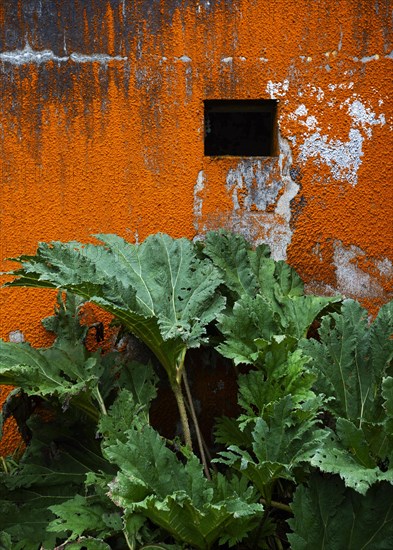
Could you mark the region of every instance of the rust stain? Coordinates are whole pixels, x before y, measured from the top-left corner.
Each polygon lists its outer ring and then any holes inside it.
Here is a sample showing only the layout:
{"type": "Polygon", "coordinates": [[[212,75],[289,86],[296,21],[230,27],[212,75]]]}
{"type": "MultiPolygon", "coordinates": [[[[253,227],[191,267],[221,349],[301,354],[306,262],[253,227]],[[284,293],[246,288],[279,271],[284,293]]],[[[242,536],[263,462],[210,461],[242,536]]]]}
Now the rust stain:
{"type": "MultiPolygon", "coordinates": [[[[12,265],[2,259],[34,252],[39,241],[70,240],[92,241],[93,233],[114,232],[134,241],[157,231],[190,238],[209,229],[223,226],[241,231],[257,242],[266,240],[297,269],[311,290],[330,293],[344,289],[347,295],[358,297],[373,313],[392,296],[393,223],[392,188],[393,157],[389,148],[393,117],[391,68],[393,45],[386,3],[346,0],[314,2],[310,0],[250,0],[184,3],[179,0],[163,0],[153,5],[146,0],[81,3],[72,1],[57,3],[53,21],[37,13],[32,20],[22,1],[0,5],[0,69],[3,79],[1,111],[1,271],[12,265]],[[281,155],[277,160],[275,176],[263,183],[269,200],[262,203],[251,199],[259,189],[239,183],[236,196],[228,180],[244,159],[204,157],[203,99],[277,99],[281,155]],[[73,23],[66,19],[71,10],[74,15],[73,23]]],[[[0,294],[0,336],[6,339],[11,331],[21,330],[33,345],[48,345],[51,340],[41,326],[40,319],[52,313],[54,297],[43,291],[3,289],[0,294]]],[[[11,427],[1,452],[7,452],[16,437],[11,427]]]]}

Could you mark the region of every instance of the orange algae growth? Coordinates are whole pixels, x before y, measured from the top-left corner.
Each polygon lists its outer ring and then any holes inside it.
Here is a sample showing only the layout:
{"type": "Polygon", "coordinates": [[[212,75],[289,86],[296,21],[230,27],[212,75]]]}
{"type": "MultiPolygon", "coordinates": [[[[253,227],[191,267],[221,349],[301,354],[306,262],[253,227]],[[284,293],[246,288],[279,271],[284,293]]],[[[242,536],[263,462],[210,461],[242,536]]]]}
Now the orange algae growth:
{"type": "MultiPolygon", "coordinates": [[[[19,1],[17,14],[11,13],[7,3],[0,5],[0,35],[5,51],[15,55],[25,47],[26,36],[33,52],[52,51],[52,60],[8,61],[1,56],[0,70],[4,70],[1,102],[2,134],[0,214],[1,218],[1,272],[12,266],[2,259],[35,252],[38,241],[63,240],[94,242],[93,233],[116,233],[133,242],[157,231],[190,238],[222,226],[242,233],[255,242],[269,242],[276,257],[286,258],[306,282],[310,291],[341,294],[358,298],[373,313],[393,296],[393,229],[392,192],[393,156],[388,146],[393,118],[391,64],[391,25],[385,13],[368,0],[325,2],[278,0],[242,0],[235,2],[185,3],[167,0],[157,10],[146,10],[146,1],[104,2],[93,10],[75,1],[73,24],[65,18],[62,2],[57,5],[56,34],[41,14],[33,26],[19,1]],[[204,103],[205,99],[277,99],[278,156],[272,159],[204,157],[204,103]],[[7,29],[11,24],[21,40],[7,44],[7,29]],[[61,42],[50,42],[52,35],[61,36],[61,42]]],[[[41,325],[41,319],[52,314],[55,293],[24,289],[0,290],[0,336],[7,340],[11,331],[20,330],[34,346],[50,345],[51,339],[41,325]]],[[[103,317],[109,343],[113,340],[108,318],[103,317]]],[[[7,427],[6,442],[17,435],[7,427]]],[[[93,330],[87,341],[95,346],[93,330]]]]}

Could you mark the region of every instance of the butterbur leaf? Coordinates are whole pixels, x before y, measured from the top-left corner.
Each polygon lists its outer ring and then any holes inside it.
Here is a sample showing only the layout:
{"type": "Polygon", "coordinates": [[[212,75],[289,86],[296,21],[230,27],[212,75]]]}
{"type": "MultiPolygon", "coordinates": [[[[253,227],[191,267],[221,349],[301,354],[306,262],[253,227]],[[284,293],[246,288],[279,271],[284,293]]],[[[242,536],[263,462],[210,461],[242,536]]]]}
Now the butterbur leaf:
{"type": "Polygon", "coordinates": [[[227,286],[232,291],[234,296],[240,297],[245,295],[254,296],[259,293],[267,299],[274,301],[274,290],[282,296],[293,296],[303,294],[303,283],[297,274],[289,265],[282,261],[275,262],[270,256],[269,247],[265,244],[259,245],[254,250],[242,235],[221,230],[217,232],[209,232],[206,236],[203,251],[220,270],[227,286]]]}
{"type": "MultiPolygon", "coordinates": [[[[46,527],[53,518],[53,514],[47,509],[46,504],[54,502],[54,498],[42,498],[38,495],[30,495],[32,500],[27,503],[23,503],[25,494],[21,494],[19,503],[4,499],[0,499],[0,548],[6,550],[37,550],[41,544],[48,548],[55,548],[56,542],[56,535],[46,532],[46,527]]],[[[3,495],[7,494],[5,489],[0,481],[0,489],[3,495]]],[[[11,498],[15,495],[11,493],[11,498]]]]}
{"type": "Polygon", "coordinates": [[[224,417],[217,419],[215,431],[215,440],[219,443],[223,444],[227,446],[229,444],[247,448],[250,446],[252,439],[251,434],[251,430],[244,426],[240,427],[237,420],[224,417]]]}
{"type": "Polygon", "coordinates": [[[351,432],[348,434],[347,443],[353,443],[354,447],[349,449],[341,443],[339,439],[331,432],[324,440],[322,444],[310,458],[310,463],[322,471],[327,473],[338,474],[344,481],[346,486],[351,488],[362,494],[366,493],[372,485],[382,480],[393,481],[393,471],[385,473],[367,456],[367,449],[365,441],[359,441],[359,434],[351,427],[351,432]]]}
{"type": "Polygon", "coordinates": [[[326,435],[324,431],[318,428],[319,421],[317,415],[322,403],[321,398],[315,398],[302,405],[295,405],[290,395],[271,405],[269,412],[266,416],[266,420],[262,418],[257,418],[251,436],[252,438],[248,446],[252,451],[248,452],[235,445],[229,446],[228,451],[221,452],[219,461],[231,466],[242,472],[263,494],[266,486],[279,478],[294,480],[296,478],[295,471],[298,466],[310,461],[310,457],[315,454],[326,435]]]}
{"type": "Polygon", "coordinates": [[[359,464],[366,468],[372,468],[376,465],[370,456],[370,449],[364,433],[362,429],[356,426],[348,420],[344,418],[339,418],[336,422],[336,432],[342,445],[348,449],[350,453],[359,464]]]}
{"type": "Polygon", "coordinates": [[[216,349],[226,357],[234,360],[235,364],[243,363],[250,364],[263,364],[265,353],[269,344],[275,338],[285,338],[290,343],[293,350],[299,339],[306,335],[310,326],[317,316],[330,304],[338,300],[338,298],[328,298],[312,296],[281,296],[280,301],[267,299],[265,295],[257,294],[254,298],[244,294],[235,304],[232,311],[218,314],[218,327],[225,339],[216,349]]]}
{"type": "Polygon", "coordinates": [[[59,518],[54,520],[47,527],[47,531],[60,534],[67,533],[68,539],[74,540],[84,534],[94,533],[102,538],[118,533],[122,531],[122,523],[120,515],[113,506],[109,499],[104,499],[91,496],[86,497],[76,494],[73,498],[57,505],[53,505],[48,508],[59,518]]]}
{"type": "Polygon", "coordinates": [[[224,300],[213,293],[221,281],[219,274],[210,262],[198,260],[191,242],[186,239],[173,239],[163,234],[149,236],[141,245],[133,245],[114,235],[98,235],[99,239],[107,246],[110,253],[116,257],[118,263],[123,269],[123,283],[135,289],[137,303],[134,310],[147,316],[157,318],[163,340],[176,339],[178,338],[190,347],[198,346],[205,332],[205,326],[214,319],[217,312],[224,307],[224,300]]]}
{"type": "Polygon", "coordinates": [[[103,445],[107,446],[118,441],[124,442],[127,438],[126,434],[132,425],[141,428],[149,423],[149,409],[151,401],[156,397],[156,386],[157,378],[150,364],[142,364],[134,362],[123,365],[117,381],[121,389],[119,391],[107,414],[101,416],[98,428],[104,437],[103,445]]]}
{"type": "Polygon", "coordinates": [[[285,333],[289,334],[298,339],[306,336],[311,325],[318,316],[322,313],[324,309],[331,305],[340,301],[339,297],[328,297],[308,295],[301,296],[297,295],[292,296],[280,296],[277,306],[274,309],[280,317],[280,321],[285,333]]]}
{"type": "Polygon", "coordinates": [[[62,293],[58,293],[54,315],[43,319],[42,323],[45,329],[55,333],[57,344],[63,341],[69,345],[76,345],[82,343],[86,336],[88,331],[87,326],[81,324],[79,317],[81,307],[85,304],[85,300],[79,296],[68,293],[65,299],[63,299],[62,293]]]}
{"type": "Polygon", "coordinates": [[[376,484],[363,496],[350,489],[346,489],[343,482],[337,477],[323,477],[319,475],[313,475],[307,486],[301,485],[297,488],[291,507],[295,517],[287,521],[294,532],[287,535],[293,550],[313,550],[318,549],[341,550],[390,550],[393,545],[393,487],[385,483],[376,484]]]}
{"type": "MultiPolygon", "coordinates": [[[[311,365],[318,374],[317,390],[335,397],[329,403],[329,409],[336,415],[347,419],[359,426],[363,420],[378,421],[378,409],[375,405],[375,399],[378,395],[377,387],[380,383],[376,371],[382,372],[384,365],[375,366],[370,361],[370,333],[367,322],[367,312],[356,302],[347,299],[342,305],[341,314],[334,313],[323,318],[319,331],[321,342],[313,340],[306,341],[301,345],[305,351],[312,359],[311,365]]],[[[386,357],[380,360],[385,363],[386,357]]]]}
{"type": "Polygon", "coordinates": [[[46,527],[55,517],[49,508],[53,505],[57,505],[73,497],[76,493],[83,491],[86,474],[92,470],[101,470],[113,473],[112,466],[102,459],[98,443],[94,439],[94,434],[89,433],[89,426],[78,425],[77,431],[70,411],[66,412],[60,420],[47,423],[32,417],[29,422],[33,437],[17,467],[11,474],[0,473],[0,488],[3,499],[0,503],[0,529],[11,536],[15,548],[28,549],[36,550],[41,543],[45,548],[56,548],[56,534],[47,532],[46,527]]]}
{"type": "Polygon", "coordinates": [[[382,480],[392,482],[393,434],[392,377],[388,375],[390,371],[393,347],[391,337],[393,331],[392,306],[388,304],[382,308],[376,320],[369,327],[367,311],[354,301],[346,300],[342,305],[341,313],[333,313],[323,318],[319,332],[320,342],[310,340],[302,343],[302,348],[311,358],[309,365],[319,377],[315,384],[317,391],[321,391],[330,397],[324,406],[336,417],[332,425],[335,430],[325,441],[321,448],[312,459],[311,463],[323,471],[340,475],[347,486],[363,494],[374,484],[382,480]]]}
{"type": "Polygon", "coordinates": [[[243,363],[250,364],[256,363],[265,347],[261,339],[264,339],[267,345],[272,335],[276,333],[277,324],[273,312],[269,308],[263,298],[259,296],[252,298],[248,296],[243,296],[240,300],[236,302],[231,312],[227,314],[222,314],[218,316],[218,327],[225,339],[217,348],[220,353],[226,357],[234,360],[235,364],[243,363]]]}
{"type": "Polygon", "coordinates": [[[105,369],[100,353],[90,354],[81,343],[72,345],[61,342],[60,346],[40,349],[34,348],[27,343],[18,343],[0,341],[0,383],[18,386],[28,395],[46,398],[56,398],[66,409],[71,403],[90,415],[96,421],[98,417],[98,404],[92,401],[97,398],[97,391],[100,379],[105,369]]]}
{"type": "Polygon", "coordinates": [[[4,533],[0,533],[0,548],[2,548],[2,550],[13,550],[12,541],[12,540],[11,536],[7,533],[3,532],[4,533]]]}
{"type": "Polygon", "coordinates": [[[291,395],[294,403],[302,402],[315,396],[311,389],[316,376],[305,367],[309,359],[298,350],[290,354],[289,350],[292,346],[292,341],[288,342],[283,340],[279,343],[273,339],[271,343],[266,349],[263,370],[253,371],[239,377],[239,404],[250,417],[262,415],[266,406],[273,402],[278,401],[286,394],[291,395]]]}
{"type": "Polygon", "coordinates": [[[255,296],[258,286],[258,280],[249,260],[249,254],[252,253],[251,245],[240,235],[221,230],[217,232],[211,232],[207,233],[204,243],[203,251],[213,262],[216,267],[218,267],[225,281],[226,286],[231,290],[235,298],[244,295],[255,296]]]}
{"type": "Polygon", "coordinates": [[[304,292],[304,286],[302,280],[293,268],[289,264],[284,261],[280,260],[275,263],[274,276],[277,282],[277,285],[275,289],[276,295],[278,299],[284,296],[289,296],[293,297],[298,296],[302,296],[304,292]]]}
{"type": "Polygon", "coordinates": [[[379,311],[377,317],[370,327],[370,346],[371,362],[376,377],[379,378],[385,375],[393,376],[393,337],[393,300],[382,306],[379,311]]]}
{"type": "Polygon", "coordinates": [[[113,314],[134,334],[147,344],[166,369],[173,382],[177,374],[176,369],[187,348],[198,347],[205,337],[206,325],[212,321],[225,305],[225,300],[215,291],[221,282],[219,272],[208,259],[199,260],[192,243],[185,239],[173,239],[166,235],[159,234],[148,237],[141,245],[134,245],[114,235],[97,235],[104,245],[84,245],[79,242],[40,244],[36,256],[23,256],[18,259],[22,264],[22,269],[14,271],[15,279],[9,286],[22,286],[50,287],[68,290],[87,299],[113,314]]]}
{"type": "Polygon", "coordinates": [[[260,504],[254,504],[255,496],[251,489],[241,488],[242,493],[238,494],[235,484],[223,489],[224,484],[221,476],[210,482],[204,476],[202,466],[197,458],[191,453],[184,464],[167,448],[163,439],[148,425],[138,429],[129,429],[126,442],[119,441],[105,448],[105,453],[109,460],[117,464],[120,469],[115,479],[110,485],[110,497],[116,504],[124,509],[126,516],[133,513],[146,517],[172,535],[176,540],[185,542],[196,548],[208,549],[215,540],[227,534],[230,539],[234,534],[226,530],[228,526],[237,526],[240,539],[255,526],[255,516],[263,510],[260,504]]]}

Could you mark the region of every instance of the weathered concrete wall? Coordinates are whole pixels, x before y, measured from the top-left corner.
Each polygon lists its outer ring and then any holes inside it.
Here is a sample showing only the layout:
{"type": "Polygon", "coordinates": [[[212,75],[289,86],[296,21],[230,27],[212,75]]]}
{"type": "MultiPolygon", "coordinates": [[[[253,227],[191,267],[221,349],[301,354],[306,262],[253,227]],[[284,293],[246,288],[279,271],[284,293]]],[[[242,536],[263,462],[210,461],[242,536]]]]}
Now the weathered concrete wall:
{"type": "MultiPolygon", "coordinates": [[[[243,232],[255,241],[268,241],[276,258],[287,258],[314,292],[339,292],[359,298],[373,311],[392,296],[393,267],[392,146],[392,3],[386,0],[118,0],[9,0],[0,4],[1,140],[1,259],[35,251],[38,240],[89,240],[92,233],[115,232],[133,240],[157,231],[188,237],[222,226],[243,232]],[[203,99],[278,99],[279,157],[266,159],[203,157],[203,99]]],[[[20,289],[0,291],[1,337],[8,339],[11,332],[21,330],[29,342],[40,345],[48,341],[39,321],[53,309],[46,293],[20,289]]],[[[10,268],[12,263],[4,261],[0,269],[10,268]]]]}

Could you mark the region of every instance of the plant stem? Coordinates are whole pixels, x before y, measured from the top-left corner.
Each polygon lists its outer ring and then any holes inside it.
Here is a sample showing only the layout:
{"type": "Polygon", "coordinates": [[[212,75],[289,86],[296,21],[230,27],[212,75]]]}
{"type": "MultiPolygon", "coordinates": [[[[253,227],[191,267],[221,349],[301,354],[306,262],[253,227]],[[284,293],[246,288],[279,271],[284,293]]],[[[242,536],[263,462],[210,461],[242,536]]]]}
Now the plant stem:
{"type": "Polygon", "coordinates": [[[1,458],[3,469],[6,474],[9,474],[9,470],[8,469],[7,464],[3,456],[0,457],[1,458]]]}
{"type": "Polygon", "coordinates": [[[211,480],[209,469],[207,462],[203,444],[203,440],[195,410],[191,393],[185,368],[183,374],[183,379],[189,406],[191,416],[195,427],[198,444],[199,449],[202,462],[207,479],[211,480]]]}
{"type": "Polygon", "coordinates": [[[105,416],[107,415],[107,410],[105,404],[98,387],[96,389],[96,397],[102,414],[105,416]]]}
{"type": "Polygon", "coordinates": [[[294,514],[290,506],[286,504],[276,501],[270,500],[269,503],[266,499],[262,498],[260,500],[262,504],[266,506],[270,506],[277,509],[284,511],[290,514],[294,514]]]}
{"type": "Polygon", "coordinates": [[[181,389],[181,385],[174,381],[171,383],[173,393],[174,393],[178,408],[180,416],[183,432],[185,444],[192,450],[192,442],[187,413],[184,400],[183,394],[181,389]]]}

